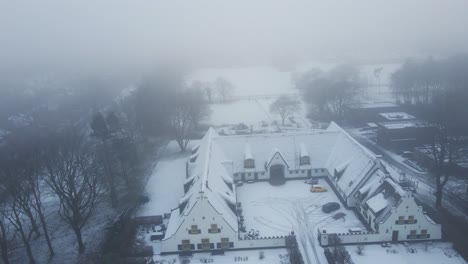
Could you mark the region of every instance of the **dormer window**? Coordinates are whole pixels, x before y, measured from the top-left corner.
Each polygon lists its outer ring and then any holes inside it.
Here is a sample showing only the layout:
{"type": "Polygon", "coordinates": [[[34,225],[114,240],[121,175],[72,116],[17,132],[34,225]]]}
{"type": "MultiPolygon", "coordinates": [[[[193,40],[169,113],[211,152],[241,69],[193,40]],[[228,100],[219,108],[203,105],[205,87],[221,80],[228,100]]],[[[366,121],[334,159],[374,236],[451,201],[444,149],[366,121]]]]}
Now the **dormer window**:
{"type": "Polygon", "coordinates": [[[244,154],[244,168],[255,168],[254,160],[254,156],[252,154],[251,149],[249,144],[246,144],[244,154]]]}
{"type": "Polygon", "coordinates": [[[254,159],[248,159],[244,160],[244,168],[255,168],[255,166],[254,159]]]}
{"type": "Polygon", "coordinates": [[[300,146],[300,166],[305,165],[310,165],[310,157],[309,155],[306,147],[305,144],[301,143],[300,146]]]}
{"type": "Polygon", "coordinates": [[[222,229],[218,228],[218,225],[216,224],[211,224],[211,228],[207,231],[210,233],[220,233],[220,230],[222,229]]]}
{"type": "Polygon", "coordinates": [[[197,228],[199,227],[196,225],[191,225],[191,229],[189,230],[189,234],[200,234],[201,232],[201,230],[197,228]]]}
{"type": "Polygon", "coordinates": [[[310,165],[310,157],[308,156],[304,156],[300,157],[300,163],[301,167],[303,165],[310,165]]]}

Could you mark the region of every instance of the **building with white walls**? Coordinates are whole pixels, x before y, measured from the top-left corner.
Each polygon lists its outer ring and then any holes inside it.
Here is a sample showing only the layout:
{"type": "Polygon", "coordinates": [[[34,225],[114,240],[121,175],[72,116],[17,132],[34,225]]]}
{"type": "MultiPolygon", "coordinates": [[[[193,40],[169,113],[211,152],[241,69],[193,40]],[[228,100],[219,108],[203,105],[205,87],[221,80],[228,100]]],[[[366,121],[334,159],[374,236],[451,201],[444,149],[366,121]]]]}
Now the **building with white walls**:
{"type": "MultiPolygon", "coordinates": [[[[252,135],[220,136],[211,128],[198,145],[192,149],[192,155],[187,163],[187,177],[184,184],[185,195],[179,200],[179,207],[172,210],[167,230],[160,250],[165,253],[239,249],[251,247],[281,247],[285,244],[277,238],[270,240],[247,241],[240,239],[238,206],[236,196],[236,183],[248,181],[267,181],[276,186],[287,180],[321,177],[328,180],[345,206],[355,209],[368,227],[367,234],[373,235],[378,234],[378,241],[399,241],[433,239],[441,239],[440,225],[435,224],[423,212],[421,207],[417,206],[411,193],[403,190],[386,169],[380,157],[376,156],[361,145],[336,124],[332,122],[327,130],[315,132],[252,135]]],[[[343,243],[366,243],[376,237],[363,239],[343,238],[343,243]]],[[[329,233],[322,232],[320,237],[322,245],[327,245],[329,233]]]]}

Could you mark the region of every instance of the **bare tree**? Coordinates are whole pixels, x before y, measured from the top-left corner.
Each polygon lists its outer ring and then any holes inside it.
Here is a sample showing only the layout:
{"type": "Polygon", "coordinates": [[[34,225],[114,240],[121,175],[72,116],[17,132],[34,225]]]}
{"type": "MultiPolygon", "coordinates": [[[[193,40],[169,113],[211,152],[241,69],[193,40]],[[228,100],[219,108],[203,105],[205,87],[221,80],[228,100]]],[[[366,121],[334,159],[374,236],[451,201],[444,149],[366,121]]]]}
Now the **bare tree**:
{"type": "Polygon", "coordinates": [[[436,186],[435,195],[436,199],[435,202],[436,206],[442,207],[443,191],[450,177],[457,173],[457,160],[460,156],[461,146],[461,139],[459,135],[460,125],[457,120],[454,120],[451,116],[454,110],[453,106],[457,105],[454,98],[455,94],[450,95],[450,91],[446,91],[435,96],[432,103],[425,108],[425,117],[435,129],[430,143],[422,147],[429,154],[433,161],[430,167],[430,169],[434,177],[436,186]]]}
{"type": "Polygon", "coordinates": [[[203,100],[203,92],[198,89],[188,89],[179,93],[171,115],[170,116],[170,124],[176,140],[182,152],[184,152],[190,140],[191,135],[203,119],[209,114],[209,110],[205,100],[203,100]]]}
{"type": "Polygon", "coordinates": [[[234,85],[226,79],[222,77],[219,77],[215,80],[214,85],[214,86],[218,94],[224,102],[233,92],[234,90],[234,85]]]}
{"type": "Polygon", "coordinates": [[[48,143],[49,147],[46,151],[44,158],[45,171],[47,183],[59,199],[60,203],[59,212],[60,217],[72,228],[76,236],[80,253],[84,252],[85,248],[81,233],[82,229],[86,224],[93,213],[101,197],[101,184],[99,180],[102,173],[102,169],[97,163],[91,146],[86,142],[86,138],[74,129],[70,128],[63,131],[48,143]]]}
{"type": "Polygon", "coordinates": [[[37,223],[37,215],[33,206],[34,201],[32,199],[30,185],[27,178],[31,171],[30,164],[28,164],[18,152],[17,149],[10,149],[11,145],[11,142],[7,142],[9,143],[1,149],[0,156],[0,180],[7,193],[7,202],[5,203],[6,209],[2,212],[4,217],[13,225],[18,232],[23,243],[30,263],[35,263],[35,262],[30,243],[31,235],[35,232],[37,237],[40,235],[37,223]]]}
{"type": "Polygon", "coordinates": [[[115,136],[116,130],[118,129],[119,123],[118,119],[113,111],[106,116],[99,112],[94,114],[90,123],[90,126],[93,132],[92,135],[100,141],[100,145],[98,147],[98,156],[102,162],[104,166],[106,183],[109,189],[111,205],[114,209],[117,205],[117,184],[114,171],[113,169],[114,165],[114,156],[111,147],[111,142],[115,136]]]}
{"type": "MultiPolygon", "coordinates": [[[[0,215],[0,247],[2,259],[5,264],[9,264],[10,263],[8,255],[9,243],[8,237],[9,233],[9,226],[7,225],[5,225],[3,215],[4,214],[0,215]]],[[[2,211],[3,213],[3,209],[2,207],[2,211]]]]}
{"type": "Polygon", "coordinates": [[[296,112],[300,110],[300,104],[299,100],[297,100],[285,95],[281,95],[275,102],[274,101],[270,107],[270,111],[273,113],[279,114],[282,120],[282,125],[284,126],[285,119],[287,118],[296,112]]]}
{"type": "Polygon", "coordinates": [[[20,184],[24,190],[25,195],[29,195],[28,199],[23,199],[24,202],[20,202],[19,205],[23,207],[23,211],[30,217],[33,228],[38,235],[39,233],[36,221],[36,215],[42,227],[42,230],[51,256],[55,255],[52,245],[42,205],[42,194],[43,186],[41,158],[41,131],[34,125],[25,129],[16,131],[9,135],[6,146],[10,148],[10,153],[14,153],[10,164],[16,164],[18,171],[22,175],[20,184]]]}
{"type": "Polygon", "coordinates": [[[353,102],[361,87],[361,82],[358,69],[350,65],[340,65],[325,73],[315,71],[311,74],[305,74],[303,78],[299,78],[296,83],[296,86],[303,91],[305,101],[309,104],[317,108],[318,112],[318,117],[324,119],[332,118],[335,119],[343,119],[344,117],[346,107],[353,102]]]}

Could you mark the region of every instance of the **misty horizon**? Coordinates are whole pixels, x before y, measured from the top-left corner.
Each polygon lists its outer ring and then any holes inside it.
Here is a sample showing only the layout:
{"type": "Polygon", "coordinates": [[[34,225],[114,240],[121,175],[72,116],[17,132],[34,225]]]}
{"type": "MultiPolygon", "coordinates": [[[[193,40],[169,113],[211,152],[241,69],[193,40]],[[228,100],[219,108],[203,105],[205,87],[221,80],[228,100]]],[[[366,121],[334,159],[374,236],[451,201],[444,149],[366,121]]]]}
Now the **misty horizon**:
{"type": "Polygon", "coordinates": [[[307,61],[334,62],[400,62],[409,57],[444,57],[468,52],[468,17],[464,14],[468,7],[468,1],[362,1],[356,2],[326,1],[296,1],[292,2],[274,1],[141,1],[134,2],[120,1],[79,2],[75,1],[46,1],[38,2],[12,1],[2,3],[0,10],[0,30],[2,42],[0,49],[0,67],[4,69],[26,68],[85,69],[144,69],[166,63],[186,65],[191,68],[244,66],[249,65],[287,65],[307,61]]]}

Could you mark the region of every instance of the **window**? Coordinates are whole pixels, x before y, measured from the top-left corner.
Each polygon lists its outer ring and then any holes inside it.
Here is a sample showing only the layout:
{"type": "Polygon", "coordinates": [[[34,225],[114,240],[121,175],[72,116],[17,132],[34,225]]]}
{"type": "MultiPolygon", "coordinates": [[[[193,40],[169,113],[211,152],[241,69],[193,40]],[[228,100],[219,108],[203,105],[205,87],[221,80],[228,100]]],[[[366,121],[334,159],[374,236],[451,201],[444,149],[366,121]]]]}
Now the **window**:
{"type": "Polygon", "coordinates": [[[190,244],[190,240],[182,240],[181,249],[181,250],[188,251],[192,249],[192,245],[190,244]]]}
{"type": "Polygon", "coordinates": [[[304,174],[305,172],[305,170],[301,170],[301,173],[304,174]]]}
{"type": "Polygon", "coordinates": [[[220,229],[218,228],[217,224],[211,224],[211,228],[208,230],[210,234],[211,233],[220,233],[220,229]]]}
{"type": "Polygon", "coordinates": [[[196,225],[191,225],[191,229],[189,230],[189,234],[200,234],[201,232],[201,230],[197,228],[199,227],[196,225]]]}
{"type": "Polygon", "coordinates": [[[261,175],[265,175],[265,172],[261,172],[261,175]]]}
{"type": "Polygon", "coordinates": [[[407,224],[414,224],[415,223],[414,216],[409,216],[407,222],[407,224]]]}
{"type": "Polygon", "coordinates": [[[417,237],[417,231],[415,230],[411,230],[410,232],[409,239],[416,239],[417,237]]]}
{"type": "Polygon", "coordinates": [[[295,173],[298,174],[299,172],[299,170],[296,170],[295,173]]]}
{"type": "Polygon", "coordinates": [[[300,157],[300,165],[310,165],[310,160],[309,156],[302,156],[304,157],[300,157]]]}
{"type": "Polygon", "coordinates": [[[251,173],[248,173],[247,176],[251,176],[251,173]]]}
{"type": "Polygon", "coordinates": [[[244,162],[244,168],[253,168],[255,167],[254,162],[254,160],[252,159],[246,159],[244,162]]]}
{"type": "Polygon", "coordinates": [[[403,225],[405,223],[404,216],[399,216],[397,222],[396,220],[396,224],[401,225],[403,225]]]}
{"type": "Polygon", "coordinates": [[[221,238],[221,243],[218,244],[218,248],[227,249],[227,248],[231,248],[232,246],[233,245],[229,242],[229,238],[221,238]]]}
{"type": "Polygon", "coordinates": [[[427,230],[421,230],[421,234],[420,237],[421,239],[425,239],[429,238],[429,236],[427,232],[427,230]]]}
{"type": "Polygon", "coordinates": [[[207,238],[203,239],[201,239],[201,246],[198,248],[204,250],[209,250],[211,248],[210,245],[210,240],[207,238]]]}
{"type": "Polygon", "coordinates": [[[321,169],[322,174],[324,171],[325,173],[325,169],[321,169]]]}

